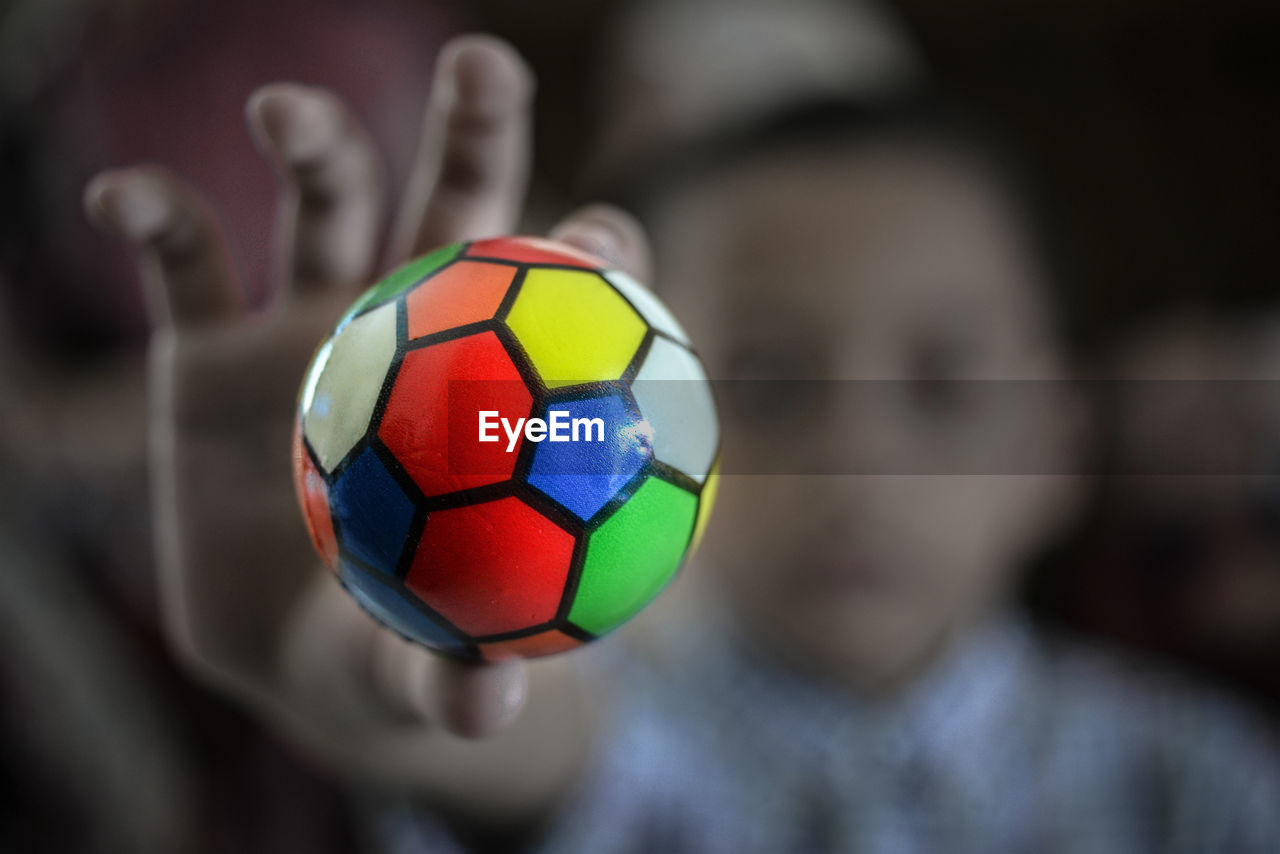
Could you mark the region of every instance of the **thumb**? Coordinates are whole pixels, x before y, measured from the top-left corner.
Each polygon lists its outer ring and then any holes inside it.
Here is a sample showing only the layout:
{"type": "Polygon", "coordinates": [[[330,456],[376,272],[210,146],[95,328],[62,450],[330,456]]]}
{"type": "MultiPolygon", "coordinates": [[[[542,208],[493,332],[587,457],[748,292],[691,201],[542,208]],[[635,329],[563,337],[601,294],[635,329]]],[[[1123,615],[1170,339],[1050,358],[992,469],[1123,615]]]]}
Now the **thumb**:
{"type": "Polygon", "coordinates": [[[384,701],[407,716],[429,722],[465,738],[483,738],[493,735],[514,721],[525,703],[527,692],[527,671],[523,661],[516,659],[496,663],[460,661],[437,654],[403,639],[393,632],[380,627],[373,648],[373,672],[376,686],[384,701]]]}

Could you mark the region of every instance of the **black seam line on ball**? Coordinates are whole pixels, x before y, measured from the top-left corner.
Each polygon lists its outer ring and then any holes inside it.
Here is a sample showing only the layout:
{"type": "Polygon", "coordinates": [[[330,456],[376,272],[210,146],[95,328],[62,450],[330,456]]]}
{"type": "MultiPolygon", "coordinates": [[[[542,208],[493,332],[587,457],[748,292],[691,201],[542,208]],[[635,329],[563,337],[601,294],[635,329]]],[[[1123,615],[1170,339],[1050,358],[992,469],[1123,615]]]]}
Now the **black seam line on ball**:
{"type": "Polygon", "coordinates": [[[522,288],[529,265],[512,262],[506,262],[516,267],[514,276],[493,316],[497,320],[504,323],[510,312],[522,288]]]}
{"type": "Polygon", "coordinates": [[[622,375],[622,380],[628,384],[633,382],[652,346],[656,334],[652,328],[646,326],[646,332],[629,362],[622,375]]]}
{"type": "Polygon", "coordinates": [[[413,512],[405,539],[396,562],[395,574],[396,578],[403,578],[408,572],[425,524],[427,515],[424,497],[421,490],[396,456],[376,435],[369,440],[369,448],[379,460],[400,489],[402,493],[410,502],[413,512]]]}
{"type": "Polygon", "coordinates": [[[509,265],[520,265],[530,269],[546,269],[572,271],[590,274],[594,273],[598,275],[598,269],[592,266],[588,266],[542,261],[515,260],[515,259],[492,256],[474,255],[461,255],[455,260],[470,260],[509,265]]]}
{"type": "Polygon", "coordinates": [[[535,399],[535,404],[538,397],[546,392],[546,386],[527,352],[519,341],[517,337],[503,321],[494,320],[495,327],[494,331],[524,383],[527,389],[535,399]]]}
{"type": "Polygon", "coordinates": [[[401,488],[405,495],[415,507],[422,507],[426,499],[421,489],[401,462],[376,434],[368,440],[368,446],[383,464],[391,476],[401,488]]]}
{"type": "Polygon", "coordinates": [[[581,578],[586,558],[588,536],[584,533],[576,537],[567,577],[557,609],[554,620],[563,623],[568,622],[568,614],[572,607],[581,578]]]}
{"type": "Polygon", "coordinates": [[[421,541],[429,515],[427,511],[420,506],[415,506],[414,511],[405,540],[398,558],[394,573],[396,579],[402,581],[406,578],[411,569],[421,541]]]}
{"type": "MultiPolygon", "coordinates": [[[[348,323],[377,309],[392,301],[401,299],[409,292],[413,290],[454,264],[462,255],[471,244],[467,242],[459,251],[459,253],[422,276],[403,286],[392,295],[370,304],[351,316],[348,323]]],[[[397,271],[393,270],[370,286],[376,287],[397,271]]]]}
{"type": "Polygon", "coordinates": [[[569,636],[585,643],[593,641],[600,636],[581,628],[566,618],[561,623],[558,627],[562,632],[569,636]]]}
{"type": "Polygon", "coordinates": [[[620,378],[610,380],[594,380],[562,386],[549,390],[546,395],[548,405],[556,403],[572,402],[592,399],[609,396],[627,397],[628,387],[625,381],[620,378]]]}
{"type": "MultiPolygon", "coordinates": [[[[532,466],[540,443],[526,441],[521,433],[520,445],[511,478],[525,484],[532,470],[532,466]]],[[[539,412],[537,404],[532,412],[539,412]]]]}
{"type": "Polygon", "coordinates": [[[299,434],[304,453],[310,460],[315,469],[320,475],[322,480],[328,485],[328,474],[321,464],[319,458],[306,435],[300,421],[299,430],[299,434]]]}
{"type": "Polygon", "coordinates": [[[514,494],[514,484],[510,478],[504,478],[493,483],[484,484],[429,496],[424,498],[423,505],[428,513],[464,507],[510,497],[514,494]]]}
{"type": "Polygon", "coordinates": [[[614,291],[647,326],[650,325],[648,319],[645,314],[634,301],[625,294],[604,274],[607,272],[619,272],[631,279],[643,289],[648,290],[641,283],[624,270],[617,268],[607,268],[596,270],[597,274],[605,283],[610,289],[614,291]]]}
{"type": "Polygon", "coordinates": [[[531,508],[568,533],[576,538],[585,528],[584,523],[577,516],[533,485],[523,481],[516,481],[514,494],[531,508]]]}
{"type": "Polygon", "coordinates": [[[554,628],[554,620],[548,620],[531,626],[519,629],[485,635],[477,635],[472,638],[475,643],[480,644],[494,643],[519,639],[532,636],[554,628]]]}
{"type": "Polygon", "coordinates": [[[640,489],[643,484],[653,473],[653,460],[651,455],[632,477],[616,491],[614,495],[584,524],[589,531],[594,531],[599,528],[620,509],[640,489]]]}
{"type": "Polygon", "coordinates": [[[327,485],[331,488],[336,485],[341,476],[368,447],[369,443],[368,434],[360,438],[334,467],[326,479],[327,485]]]}
{"type": "Polygon", "coordinates": [[[697,354],[689,344],[672,334],[656,327],[651,327],[655,337],[659,337],[668,341],[686,351],[696,356],[697,354]]]}
{"type": "Polygon", "coordinates": [[[696,528],[698,513],[702,501],[700,485],[686,474],[665,463],[655,460],[653,468],[653,476],[658,479],[684,490],[694,498],[694,511],[689,521],[689,528],[684,539],[684,545],[681,560],[682,565],[692,544],[693,535],[696,528]]]}
{"type": "Polygon", "coordinates": [[[680,488],[696,497],[700,494],[701,486],[696,480],[668,463],[655,459],[652,467],[653,473],[657,478],[680,488]]]}
{"type": "Polygon", "coordinates": [[[408,339],[405,347],[406,351],[416,351],[437,344],[448,342],[485,332],[496,332],[496,321],[491,318],[487,318],[478,321],[474,321],[435,332],[413,339],[408,339]]]}
{"type": "Polygon", "coordinates": [[[471,637],[420,599],[416,593],[409,589],[403,580],[379,571],[354,555],[344,554],[343,558],[391,589],[405,602],[450,634],[465,642],[472,642],[471,637]]]}
{"type": "Polygon", "coordinates": [[[402,365],[407,345],[407,307],[403,297],[396,297],[396,345],[392,360],[384,375],[369,422],[366,426],[366,436],[376,436],[402,365]]]}
{"type": "Polygon", "coordinates": [[[521,498],[555,522],[562,516],[566,521],[561,527],[573,533],[579,530],[593,531],[614,512],[618,506],[626,501],[638,486],[638,482],[643,481],[647,468],[647,462],[591,516],[584,519],[536,486],[526,481],[521,481],[520,486],[528,489],[527,493],[521,492],[521,498]]]}

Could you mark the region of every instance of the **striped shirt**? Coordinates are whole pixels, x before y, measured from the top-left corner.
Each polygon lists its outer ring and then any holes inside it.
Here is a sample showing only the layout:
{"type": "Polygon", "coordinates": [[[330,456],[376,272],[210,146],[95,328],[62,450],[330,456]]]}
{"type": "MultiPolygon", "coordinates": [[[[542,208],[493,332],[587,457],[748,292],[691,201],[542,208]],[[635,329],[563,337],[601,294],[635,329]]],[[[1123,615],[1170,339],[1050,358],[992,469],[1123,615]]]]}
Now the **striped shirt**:
{"type": "MultiPolygon", "coordinates": [[[[721,623],[717,627],[666,638],[671,655],[638,656],[615,643],[585,663],[628,675],[591,771],[530,852],[588,852],[592,854],[850,852],[905,854],[920,852],[1280,852],[1280,755],[1269,731],[1246,711],[1169,675],[1081,645],[1042,637],[1022,617],[1006,616],[976,631],[892,702],[861,704],[845,692],[806,679],[755,650],[721,623]]],[[[385,806],[378,822],[385,851],[403,854],[464,852],[429,813],[402,803],[385,806]]]]}

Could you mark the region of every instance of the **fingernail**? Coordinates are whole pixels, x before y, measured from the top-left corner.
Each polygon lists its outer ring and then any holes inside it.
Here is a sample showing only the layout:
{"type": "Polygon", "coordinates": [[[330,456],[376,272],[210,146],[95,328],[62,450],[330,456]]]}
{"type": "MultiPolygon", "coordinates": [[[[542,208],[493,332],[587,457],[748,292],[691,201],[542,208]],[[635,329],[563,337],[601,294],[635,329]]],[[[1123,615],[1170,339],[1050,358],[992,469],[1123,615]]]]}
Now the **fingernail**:
{"type": "Polygon", "coordinates": [[[255,117],[255,123],[269,145],[288,163],[295,164],[314,160],[331,147],[341,131],[342,120],[339,110],[328,98],[300,87],[279,86],[260,91],[254,95],[249,109],[255,117]]]}
{"type": "Polygon", "coordinates": [[[565,224],[553,230],[548,235],[552,238],[602,258],[614,267],[622,264],[622,239],[620,234],[610,226],[598,220],[581,220],[565,224]]]}
{"type": "Polygon", "coordinates": [[[135,242],[146,242],[163,231],[171,219],[173,209],[167,194],[151,177],[135,174],[116,174],[101,178],[92,193],[90,207],[97,220],[135,242]]]}
{"type": "Polygon", "coordinates": [[[504,674],[503,680],[499,690],[496,719],[499,726],[505,726],[513,719],[523,706],[526,698],[527,686],[527,677],[522,663],[512,662],[508,673],[504,674]]]}
{"type": "Polygon", "coordinates": [[[459,38],[449,45],[437,72],[446,75],[441,82],[452,88],[452,94],[469,110],[485,115],[504,115],[530,99],[534,87],[533,76],[524,60],[506,43],[488,36],[472,35],[459,38]]]}
{"type": "Polygon", "coordinates": [[[450,685],[443,693],[444,708],[440,711],[440,719],[454,734],[468,738],[481,738],[489,736],[510,724],[523,706],[526,696],[527,678],[522,661],[512,660],[495,664],[463,665],[451,673],[450,685]]]}

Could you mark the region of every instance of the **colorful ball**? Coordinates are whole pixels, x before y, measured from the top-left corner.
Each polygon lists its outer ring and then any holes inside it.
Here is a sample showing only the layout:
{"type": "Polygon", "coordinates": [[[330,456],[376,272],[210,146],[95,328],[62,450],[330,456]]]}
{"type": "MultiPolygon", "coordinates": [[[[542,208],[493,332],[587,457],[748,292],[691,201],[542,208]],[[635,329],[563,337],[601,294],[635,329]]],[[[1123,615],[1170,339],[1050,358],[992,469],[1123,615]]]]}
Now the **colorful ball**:
{"type": "Polygon", "coordinates": [[[572,247],[539,238],[505,237],[445,246],[396,270],[357,299],[317,351],[302,382],[294,434],[293,467],[300,504],[315,547],[351,595],[376,619],[411,640],[443,653],[470,660],[541,656],[570,649],[617,628],[645,607],[669,582],[700,537],[715,498],[720,432],[709,383],[684,331],[660,300],[629,276],[572,247]]]}

